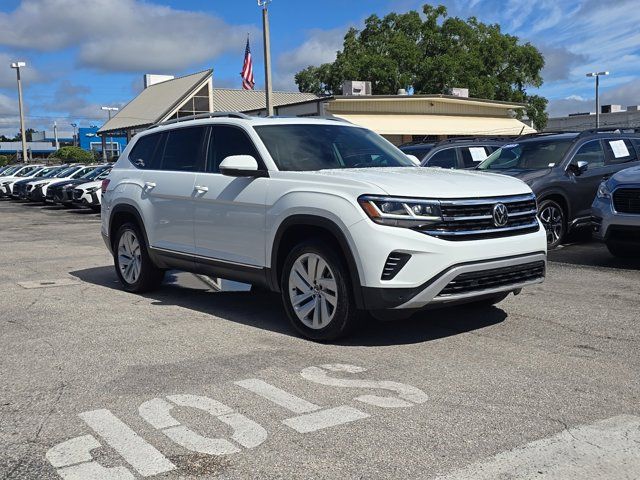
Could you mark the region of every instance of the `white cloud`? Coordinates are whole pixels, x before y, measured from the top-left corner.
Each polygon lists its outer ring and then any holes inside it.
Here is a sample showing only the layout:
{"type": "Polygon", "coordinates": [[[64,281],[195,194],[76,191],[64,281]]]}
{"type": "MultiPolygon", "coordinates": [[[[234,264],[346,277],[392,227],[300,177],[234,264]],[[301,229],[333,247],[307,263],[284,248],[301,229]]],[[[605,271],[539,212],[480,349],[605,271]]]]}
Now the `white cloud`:
{"type": "Polygon", "coordinates": [[[587,99],[579,95],[571,95],[567,97],[566,96],[565,100],[584,101],[587,99]]]}
{"type": "Polygon", "coordinates": [[[277,60],[277,71],[275,75],[275,86],[279,89],[290,90],[296,88],[294,79],[294,75],[299,71],[311,65],[317,66],[323,63],[331,62],[335,60],[337,51],[342,49],[344,36],[348,28],[348,26],[327,30],[315,29],[308,32],[306,41],[296,48],[292,50],[282,53],[277,60]]]}
{"type": "Polygon", "coordinates": [[[93,0],[88,4],[81,4],[76,0],[23,0],[17,9],[9,13],[0,13],[0,43],[8,46],[43,51],[53,51],[78,46],[78,63],[82,66],[108,71],[133,72],[148,71],[153,72],[178,71],[211,59],[242,44],[247,32],[255,32],[255,26],[230,26],[219,18],[202,12],[192,12],[152,4],[137,0],[93,0]]]}

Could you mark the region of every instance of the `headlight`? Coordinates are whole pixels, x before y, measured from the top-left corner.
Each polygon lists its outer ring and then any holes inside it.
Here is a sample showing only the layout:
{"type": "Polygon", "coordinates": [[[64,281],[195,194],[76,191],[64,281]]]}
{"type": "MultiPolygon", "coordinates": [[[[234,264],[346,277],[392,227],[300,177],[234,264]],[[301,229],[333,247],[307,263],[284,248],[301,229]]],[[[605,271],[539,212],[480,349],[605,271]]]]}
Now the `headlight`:
{"type": "Polygon", "coordinates": [[[86,193],[93,193],[99,190],[101,188],[98,186],[94,187],[91,187],[86,189],[86,193]]]}
{"type": "Polygon", "coordinates": [[[611,192],[608,187],[606,181],[603,181],[600,185],[597,192],[597,197],[599,198],[606,199],[610,199],[611,197],[611,192]]]}
{"type": "Polygon", "coordinates": [[[359,198],[358,201],[365,212],[373,222],[383,225],[411,228],[441,222],[442,218],[439,202],[435,200],[391,197],[377,196],[366,195],[359,198]]]}

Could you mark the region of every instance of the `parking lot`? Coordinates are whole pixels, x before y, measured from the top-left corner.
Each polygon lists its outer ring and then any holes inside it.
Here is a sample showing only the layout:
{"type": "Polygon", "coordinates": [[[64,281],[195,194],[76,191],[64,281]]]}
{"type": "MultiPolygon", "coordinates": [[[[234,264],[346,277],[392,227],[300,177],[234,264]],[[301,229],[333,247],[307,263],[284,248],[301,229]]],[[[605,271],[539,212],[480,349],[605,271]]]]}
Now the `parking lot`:
{"type": "Polygon", "coordinates": [[[212,291],[204,280],[177,272],[159,292],[138,297],[121,290],[99,231],[99,216],[88,210],[70,210],[0,201],[0,355],[0,478],[234,478],[637,478],[640,470],[640,288],[640,264],[615,259],[599,244],[587,242],[564,247],[551,253],[546,282],[491,308],[435,310],[398,323],[372,323],[353,337],[334,345],[316,344],[297,337],[289,327],[277,295],[212,291]]]}

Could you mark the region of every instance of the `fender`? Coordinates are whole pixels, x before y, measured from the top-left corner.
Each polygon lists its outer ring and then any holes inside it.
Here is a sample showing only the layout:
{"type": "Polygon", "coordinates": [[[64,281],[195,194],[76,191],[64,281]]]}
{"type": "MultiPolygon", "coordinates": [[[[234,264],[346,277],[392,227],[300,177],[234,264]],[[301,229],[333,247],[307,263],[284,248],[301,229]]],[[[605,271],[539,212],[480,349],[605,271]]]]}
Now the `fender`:
{"type": "Polygon", "coordinates": [[[281,241],[285,231],[290,227],[295,226],[307,226],[320,227],[329,231],[337,240],[347,263],[355,301],[358,308],[364,308],[364,299],[358,270],[354,255],[344,234],[339,226],[331,220],[324,217],[314,215],[298,214],[286,218],[279,226],[274,238],[271,254],[270,275],[270,288],[274,291],[280,292],[280,282],[278,276],[278,252],[281,241]]]}
{"type": "Polygon", "coordinates": [[[567,221],[570,222],[573,218],[573,214],[571,204],[568,197],[562,190],[557,188],[552,187],[547,189],[546,189],[536,195],[538,204],[539,204],[548,197],[554,195],[562,197],[567,207],[567,221]]]}

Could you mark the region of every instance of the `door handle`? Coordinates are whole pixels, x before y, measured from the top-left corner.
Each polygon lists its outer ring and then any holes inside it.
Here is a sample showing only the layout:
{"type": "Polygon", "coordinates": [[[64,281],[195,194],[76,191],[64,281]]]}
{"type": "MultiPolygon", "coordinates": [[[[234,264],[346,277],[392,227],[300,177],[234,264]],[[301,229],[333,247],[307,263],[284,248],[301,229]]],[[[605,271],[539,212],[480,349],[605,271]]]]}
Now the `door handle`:
{"type": "Polygon", "coordinates": [[[208,187],[204,186],[197,185],[193,188],[197,191],[201,193],[205,193],[209,191],[208,187]]]}
{"type": "Polygon", "coordinates": [[[146,190],[150,190],[156,187],[156,183],[152,182],[146,182],[144,183],[144,187],[146,190]]]}

